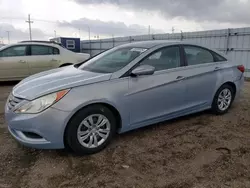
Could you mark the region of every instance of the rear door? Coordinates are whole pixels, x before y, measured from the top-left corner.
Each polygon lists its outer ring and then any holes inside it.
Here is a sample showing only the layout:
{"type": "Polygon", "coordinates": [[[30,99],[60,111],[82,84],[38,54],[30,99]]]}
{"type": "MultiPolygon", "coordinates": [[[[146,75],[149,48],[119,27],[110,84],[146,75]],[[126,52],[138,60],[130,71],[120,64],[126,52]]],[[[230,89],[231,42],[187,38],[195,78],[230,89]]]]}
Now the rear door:
{"type": "Polygon", "coordinates": [[[1,51],[0,52],[0,80],[19,80],[29,76],[29,70],[27,62],[27,45],[15,45],[17,46],[12,46],[8,48],[6,48],[1,51]]]}
{"type": "Polygon", "coordinates": [[[45,45],[30,45],[30,55],[28,59],[29,69],[30,67],[30,73],[31,75],[37,73],[51,69],[57,67],[56,64],[60,62],[59,54],[59,50],[56,51],[54,47],[45,45]]]}
{"type": "Polygon", "coordinates": [[[185,84],[187,88],[186,102],[187,108],[194,109],[206,108],[211,105],[216,88],[217,81],[220,75],[219,72],[221,65],[222,64],[215,59],[215,53],[205,48],[197,46],[189,45],[184,45],[183,48],[185,56],[186,64],[186,69],[183,73],[185,78],[185,84]]]}

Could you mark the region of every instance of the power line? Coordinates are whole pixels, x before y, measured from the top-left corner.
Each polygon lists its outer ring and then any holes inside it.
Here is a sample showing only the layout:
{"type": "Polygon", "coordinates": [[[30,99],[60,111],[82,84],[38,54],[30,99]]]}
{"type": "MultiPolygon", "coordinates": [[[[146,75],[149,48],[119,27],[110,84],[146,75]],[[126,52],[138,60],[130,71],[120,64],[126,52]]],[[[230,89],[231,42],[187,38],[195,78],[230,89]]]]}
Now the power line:
{"type": "MultiPolygon", "coordinates": [[[[0,17],[0,21],[1,19],[4,20],[24,20],[27,18],[23,17],[0,17]]],[[[42,22],[57,23],[59,22],[57,21],[52,21],[48,20],[38,19],[33,18],[34,21],[42,22]]]]}
{"type": "Polygon", "coordinates": [[[53,21],[40,19],[34,19],[36,18],[32,19],[35,21],[42,22],[54,23],[58,23],[60,21],[53,21]]]}
{"type": "Polygon", "coordinates": [[[28,20],[26,21],[29,25],[29,30],[30,40],[32,40],[32,36],[31,25],[33,22],[34,21],[31,21],[30,17],[30,13],[28,16],[28,20]]]}

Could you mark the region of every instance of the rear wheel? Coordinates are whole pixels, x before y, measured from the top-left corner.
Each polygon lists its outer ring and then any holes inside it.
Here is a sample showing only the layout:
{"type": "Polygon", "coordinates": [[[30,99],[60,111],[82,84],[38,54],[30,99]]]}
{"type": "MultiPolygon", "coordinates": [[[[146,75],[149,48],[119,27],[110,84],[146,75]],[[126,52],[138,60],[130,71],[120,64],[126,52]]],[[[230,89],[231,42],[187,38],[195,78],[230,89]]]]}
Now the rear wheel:
{"type": "Polygon", "coordinates": [[[218,91],[217,91],[213,100],[212,109],[213,112],[218,115],[223,114],[227,112],[231,106],[235,96],[235,92],[232,86],[228,84],[224,84],[226,85],[221,86],[218,91]]]}
{"type": "Polygon", "coordinates": [[[67,127],[65,135],[66,141],[68,146],[76,153],[80,155],[85,154],[91,154],[96,153],[100,151],[106,147],[113,137],[115,133],[116,129],[116,122],[115,118],[113,114],[107,107],[100,105],[95,105],[87,107],[81,110],[72,118],[67,127]]]}

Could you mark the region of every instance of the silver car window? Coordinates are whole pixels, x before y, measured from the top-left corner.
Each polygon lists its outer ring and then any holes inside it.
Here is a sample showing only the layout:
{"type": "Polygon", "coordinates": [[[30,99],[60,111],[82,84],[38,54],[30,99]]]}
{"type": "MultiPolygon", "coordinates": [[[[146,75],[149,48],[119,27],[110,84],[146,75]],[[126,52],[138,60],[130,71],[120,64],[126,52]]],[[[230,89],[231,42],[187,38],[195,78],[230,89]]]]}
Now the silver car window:
{"type": "Polygon", "coordinates": [[[154,67],[156,71],[164,70],[179,67],[180,65],[180,51],[178,46],[174,46],[176,47],[168,47],[158,50],[145,59],[139,64],[144,65],[150,65],[154,67]]]}
{"type": "Polygon", "coordinates": [[[184,48],[187,60],[188,65],[194,65],[208,63],[214,62],[214,58],[212,54],[209,51],[199,47],[191,46],[184,46],[184,48]]]}

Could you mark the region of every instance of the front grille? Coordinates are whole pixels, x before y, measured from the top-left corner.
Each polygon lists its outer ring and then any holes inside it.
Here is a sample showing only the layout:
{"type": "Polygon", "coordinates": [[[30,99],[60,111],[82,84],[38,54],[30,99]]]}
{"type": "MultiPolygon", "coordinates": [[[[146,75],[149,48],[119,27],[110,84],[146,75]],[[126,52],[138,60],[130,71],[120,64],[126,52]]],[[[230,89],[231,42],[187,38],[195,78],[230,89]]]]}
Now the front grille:
{"type": "Polygon", "coordinates": [[[10,94],[8,102],[8,108],[11,110],[12,109],[23,100],[23,99],[13,96],[15,95],[10,94]]]}

